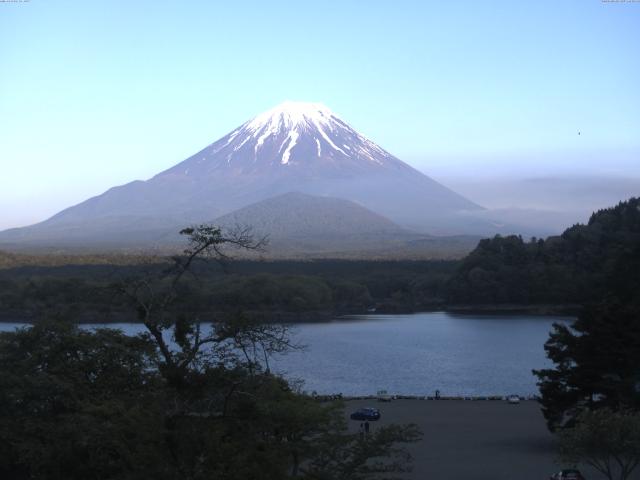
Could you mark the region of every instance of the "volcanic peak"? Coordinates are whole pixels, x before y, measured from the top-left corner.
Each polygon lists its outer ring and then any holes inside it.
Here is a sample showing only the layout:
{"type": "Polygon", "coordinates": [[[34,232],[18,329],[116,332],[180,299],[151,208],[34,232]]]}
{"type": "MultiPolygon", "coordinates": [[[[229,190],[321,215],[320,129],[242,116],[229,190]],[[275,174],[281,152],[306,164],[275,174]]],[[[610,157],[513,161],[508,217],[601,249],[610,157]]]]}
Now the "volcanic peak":
{"type": "Polygon", "coordinates": [[[252,143],[255,157],[269,138],[281,138],[281,144],[279,150],[281,155],[280,162],[283,166],[289,164],[292,149],[300,142],[302,136],[306,135],[314,140],[318,158],[322,155],[322,144],[347,157],[352,157],[351,148],[345,145],[338,145],[346,134],[358,143],[355,150],[368,159],[377,163],[381,163],[376,155],[389,155],[378,146],[358,133],[338,117],[327,107],[321,103],[286,101],[257,116],[230,133],[224,145],[235,144],[233,150],[237,151],[247,143],[252,143]],[[237,139],[242,139],[239,143],[237,139]]]}

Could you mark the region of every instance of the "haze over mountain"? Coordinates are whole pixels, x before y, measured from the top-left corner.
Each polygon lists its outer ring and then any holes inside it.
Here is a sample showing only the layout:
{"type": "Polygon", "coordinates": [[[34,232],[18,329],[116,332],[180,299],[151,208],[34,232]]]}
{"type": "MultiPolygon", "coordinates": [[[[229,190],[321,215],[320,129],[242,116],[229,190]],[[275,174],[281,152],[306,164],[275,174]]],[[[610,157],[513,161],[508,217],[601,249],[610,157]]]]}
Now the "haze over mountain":
{"type": "Polygon", "coordinates": [[[290,192],[252,204],[215,219],[214,224],[231,228],[237,225],[251,226],[257,235],[268,235],[270,239],[302,239],[315,238],[319,239],[353,237],[357,236],[388,237],[412,235],[417,234],[405,230],[386,218],[350,201],[336,198],[314,196],[297,192],[290,192]]]}
{"type": "Polygon", "coordinates": [[[524,224],[539,231],[538,235],[547,234],[557,235],[572,225],[587,222],[593,212],[611,205],[615,205],[620,201],[637,195],[640,191],[640,177],[631,170],[624,175],[620,173],[609,174],[605,173],[584,175],[577,173],[558,172],[542,176],[537,175],[522,176],[512,175],[508,177],[496,175],[475,176],[443,175],[439,172],[436,177],[459,192],[476,200],[487,208],[482,214],[514,223],[524,224]]]}
{"type": "MultiPolygon", "coordinates": [[[[337,198],[289,192],[254,203],[217,218],[211,222],[229,231],[242,231],[248,227],[257,239],[267,238],[267,245],[264,250],[248,252],[236,251],[232,255],[252,258],[391,258],[396,259],[459,258],[473,249],[481,237],[473,236],[430,236],[402,228],[385,217],[351,201],[337,198]]],[[[170,232],[157,242],[162,245],[178,244],[182,238],[175,232],[170,232]]]]}
{"type": "MultiPolygon", "coordinates": [[[[387,256],[395,252],[396,256],[419,256],[420,246],[414,242],[433,240],[430,238],[402,228],[388,219],[353,202],[336,198],[315,196],[295,192],[276,196],[247,206],[218,218],[213,223],[232,230],[239,227],[250,226],[257,237],[268,237],[268,256],[286,256],[311,255],[315,258],[325,256],[337,257],[344,256],[387,256]]],[[[446,251],[447,255],[460,255],[471,249],[477,243],[477,238],[469,238],[465,243],[459,240],[446,251]]],[[[431,253],[435,256],[443,256],[445,249],[432,243],[431,253]]]]}
{"type": "Polygon", "coordinates": [[[323,105],[315,103],[285,102],[245,123],[189,158],[145,181],[136,181],[110,189],[104,193],[63,211],[35,226],[1,232],[0,242],[40,245],[139,245],[157,243],[169,233],[191,223],[207,222],[250,204],[291,191],[350,200],[400,225],[424,233],[447,234],[489,234],[503,227],[472,215],[483,211],[481,207],[414,169],[360,134],[323,105]]]}

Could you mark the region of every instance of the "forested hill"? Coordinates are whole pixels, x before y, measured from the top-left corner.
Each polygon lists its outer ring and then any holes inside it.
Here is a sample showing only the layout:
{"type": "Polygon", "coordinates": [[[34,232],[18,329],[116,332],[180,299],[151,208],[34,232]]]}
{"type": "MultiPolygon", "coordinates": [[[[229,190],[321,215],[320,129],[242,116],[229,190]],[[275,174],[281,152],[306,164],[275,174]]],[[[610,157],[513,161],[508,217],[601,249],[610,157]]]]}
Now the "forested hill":
{"type": "MultiPolygon", "coordinates": [[[[331,260],[301,261],[257,261],[239,260],[229,263],[224,271],[214,263],[204,262],[193,270],[198,274],[188,281],[190,291],[182,296],[180,308],[196,303],[212,315],[240,310],[279,320],[324,318],[342,313],[363,313],[374,307],[381,312],[404,312],[438,308],[462,310],[479,306],[486,310],[502,305],[499,310],[532,306],[535,311],[572,311],[574,306],[602,300],[612,291],[625,305],[635,302],[640,311],[640,226],[640,199],[633,198],[610,209],[595,212],[587,225],[575,225],[559,236],[541,240],[524,240],[516,235],[482,240],[473,252],[461,261],[357,261],[331,260]]],[[[123,317],[125,310],[121,299],[113,294],[113,284],[165,269],[169,260],[161,257],[112,256],[98,257],[25,257],[12,254],[4,257],[0,254],[0,298],[0,319],[31,319],[43,315],[63,315],[81,321],[135,321],[135,317],[123,317]]]]}
{"type": "Polygon", "coordinates": [[[496,237],[480,241],[476,249],[463,260],[448,285],[448,301],[452,304],[582,304],[603,298],[612,290],[628,301],[637,301],[640,284],[640,198],[632,198],[613,207],[601,210],[593,214],[586,225],[578,224],[566,230],[562,235],[544,240],[533,238],[527,241],[518,236],[496,237]]]}

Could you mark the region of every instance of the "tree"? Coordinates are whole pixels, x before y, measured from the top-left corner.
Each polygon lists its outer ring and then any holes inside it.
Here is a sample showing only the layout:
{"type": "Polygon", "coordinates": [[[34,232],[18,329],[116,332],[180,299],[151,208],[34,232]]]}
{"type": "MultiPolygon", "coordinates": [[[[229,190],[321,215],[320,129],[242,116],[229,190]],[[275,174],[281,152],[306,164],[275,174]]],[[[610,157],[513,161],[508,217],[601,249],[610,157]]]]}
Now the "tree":
{"type": "Polygon", "coordinates": [[[0,335],[0,477],[8,480],[46,477],[54,479],[185,479],[262,480],[340,478],[366,478],[377,473],[392,474],[406,469],[409,457],[400,446],[420,437],[414,426],[392,426],[383,428],[366,443],[347,431],[342,404],[323,404],[293,388],[287,380],[269,371],[269,356],[293,347],[284,326],[262,323],[241,314],[218,320],[210,326],[202,326],[198,303],[192,303],[187,278],[198,273],[193,267],[208,255],[215,260],[225,261],[224,247],[260,248],[246,230],[229,236],[216,227],[202,226],[182,231],[191,242],[184,255],[174,258],[172,266],[158,275],[153,273],[118,284],[117,290],[127,298],[149,332],[136,337],[126,337],[122,332],[106,329],[90,331],[59,320],[38,322],[34,327],[0,335]]]}
{"type": "Polygon", "coordinates": [[[538,377],[543,409],[549,428],[553,430],[572,424],[581,412],[605,407],[614,410],[640,410],[640,281],[640,199],[632,199],[614,208],[598,212],[591,217],[588,228],[573,228],[562,234],[565,239],[564,248],[573,253],[573,261],[591,272],[592,277],[598,279],[599,288],[589,290],[592,297],[571,326],[556,325],[545,345],[547,356],[555,363],[555,368],[533,371],[538,377]]]}
{"type": "Polygon", "coordinates": [[[635,308],[614,301],[586,307],[571,327],[555,324],[554,329],[545,345],[547,356],[556,364],[555,368],[535,370],[534,374],[538,376],[544,416],[551,431],[570,424],[582,410],[606,407],[612,409],[640,409],[640,316],[635,308]]]}
{"type": "Polygon", "coordinates": [[[320,447],[317,455],[313,457],[306,468],[304,477],[313,480],[364,480],[369,478],[384,479],[398,478],[394,474],[410,471],[409,464],[411,458],[404,448],[399,447],[398,443],[414,442],[420,439],[422,434],[415,425],[391,426],[380,427],[363,439],[355,435],[344,435],[344,428],[336,429],[319,439],[320,447]]]}
{"type": "Polygon", "coordinates": [[[604,299],[617,277],[620,286],[628,280],[626,288],[632,290],[631,285],[637,285],[637,268],[640,256],[640,198],[632,198],[613,207],[595,212],[586,225],[577,224],[567,229],[559,236],[549,237],[545,240],[525,242],[521,237],[511,236],[481,240],[476,248],[460,262],[459,267],[448,283],[448,300],[453,303],[480,304],[493,304],[498,303],[571,305],[582,304],[604,299]]]}
{"type": "Polygon", "coordinates": [[[618,479],[625,480],[629,478],[634,470],[640,463],[640,414],[636,412],[617,412],[607,409],[601,409],[596,411],[586,411],[579,416],[574,427],[562,431],[559,435],[559,449],[560,457],[563,461],[575,464],[580,463],[588,464],[602,473],[610,480],[618,479]]]}
{"type": "MultiPolygon", "coordinates": [[[[183,280],[192,270],[195,263],[210,258],[222,264],[229,258],[225,250],[229,247],[247,250],[260,250],[266,243],[266,239],[255,240],[248,228],[239,228],[225,232],[219,227],[204,224],[184,229],[179,233],[187,237],[188,247],[181,255],[172,257],[173,265],[158,276],[154,273],[119,283],[115,288],[127,298],[137,312],[138,318],[145,326],[155,341],[161,358],[159,369],[170,382],[180,382],[191,368],[201,367],[211,361],[202,351],[206,346],[217,344],[224,344],[227,340],[232,341],[240,332],[226,324],[218,324],[220,328],[213,328],[207,333],[203,332],[197,310],[197,305],[190,305],[180,301],[185,290],[181,290],[183,280]],[[171,332],[172,339],[179,348],[172,349],[164,333],[171,332]]],[[[273,340],[278,339],[285,340],[285,328],[274,327],[266,330],[256,342],[266,341],[269,346],[273,346],[276,350],[287,346],[273,340]]]]}
{"type": "MultiPolygon", "coordinates": [[[[203,331],[197,309],[181,302],[181,283],[197,261],[208,258],[223,263],[228,257],[223,248],[230,246],[243,249],[261,249],[266,242],[262,239],[256,242],[247,228],[225,233],[218,227],[202,225],[179,232],[188,237],[189,247],[181,257],[175,257],[173,266],[159,279],[141,279],[121,286],[121,290],[132,302],[157,345],[160,355],[159,371],[172,389],[173,407],[166,422],[169,448],[182,475],[192,478],[211,475],[222,478],[285,478],[287,471],[291,477],[314,478],[306,465],[315,465],[314,475],[324,471],[316,459],[324,456],[331,442],[346,446],[352,446],[357,436],[347,433],[342,409],[335,406],[322,406],[312,399],[293,391],[286,380],[271,374],[268,359],[272,355],[292,348],[286,326],[256,321],[241,314],[225,319],[218,319],[208,332],[203,331]],[[165,332],[170,332],[177,349],[172,349],[166,340],[165,332]],[[180,314],[170,307],[180,305],[180,314]]],[[[404,463],[398,460],[400,449],[396,444],[418,440],[418,433],[413,426],[382,428],[374,449],[352,458],[345,454],[336,460],[336,465],[350,464],[370,473],[401,471],[410,457],[403,457],[404,463]]]]}
{"type": "Polygon", "coordinates": [[[162,441],[161,404],[157,393],[162,384],[152,370],[156,349],[148,336],[129,337],[118,331],[106,329],[88,331],[58,319],[37,323],[31,328],[0,334],[0,479],[39,478],[62,479],[129,478],[137,472],[153,475],[167,453],[162,441]]]}

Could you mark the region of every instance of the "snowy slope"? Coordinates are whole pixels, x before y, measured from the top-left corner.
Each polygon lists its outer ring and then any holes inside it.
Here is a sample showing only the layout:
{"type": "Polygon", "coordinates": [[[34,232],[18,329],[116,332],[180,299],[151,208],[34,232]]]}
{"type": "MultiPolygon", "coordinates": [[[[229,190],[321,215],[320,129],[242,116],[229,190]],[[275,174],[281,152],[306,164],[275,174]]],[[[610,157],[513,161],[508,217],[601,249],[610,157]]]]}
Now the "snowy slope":
{"type": "Polygon", "coordinates": [[[189,159],[160,174],[183,175],[192,177],[209,174],[221,170],[240,171],[245,174],[254,173],[263,173],[283,168],[312,171],[320,170],[354,174],[359,173],[381,171],[385,169],[409,169],[411,168],[357,132],[323,105],[318,103],[285,102],[255,117],[189,159]]]}

